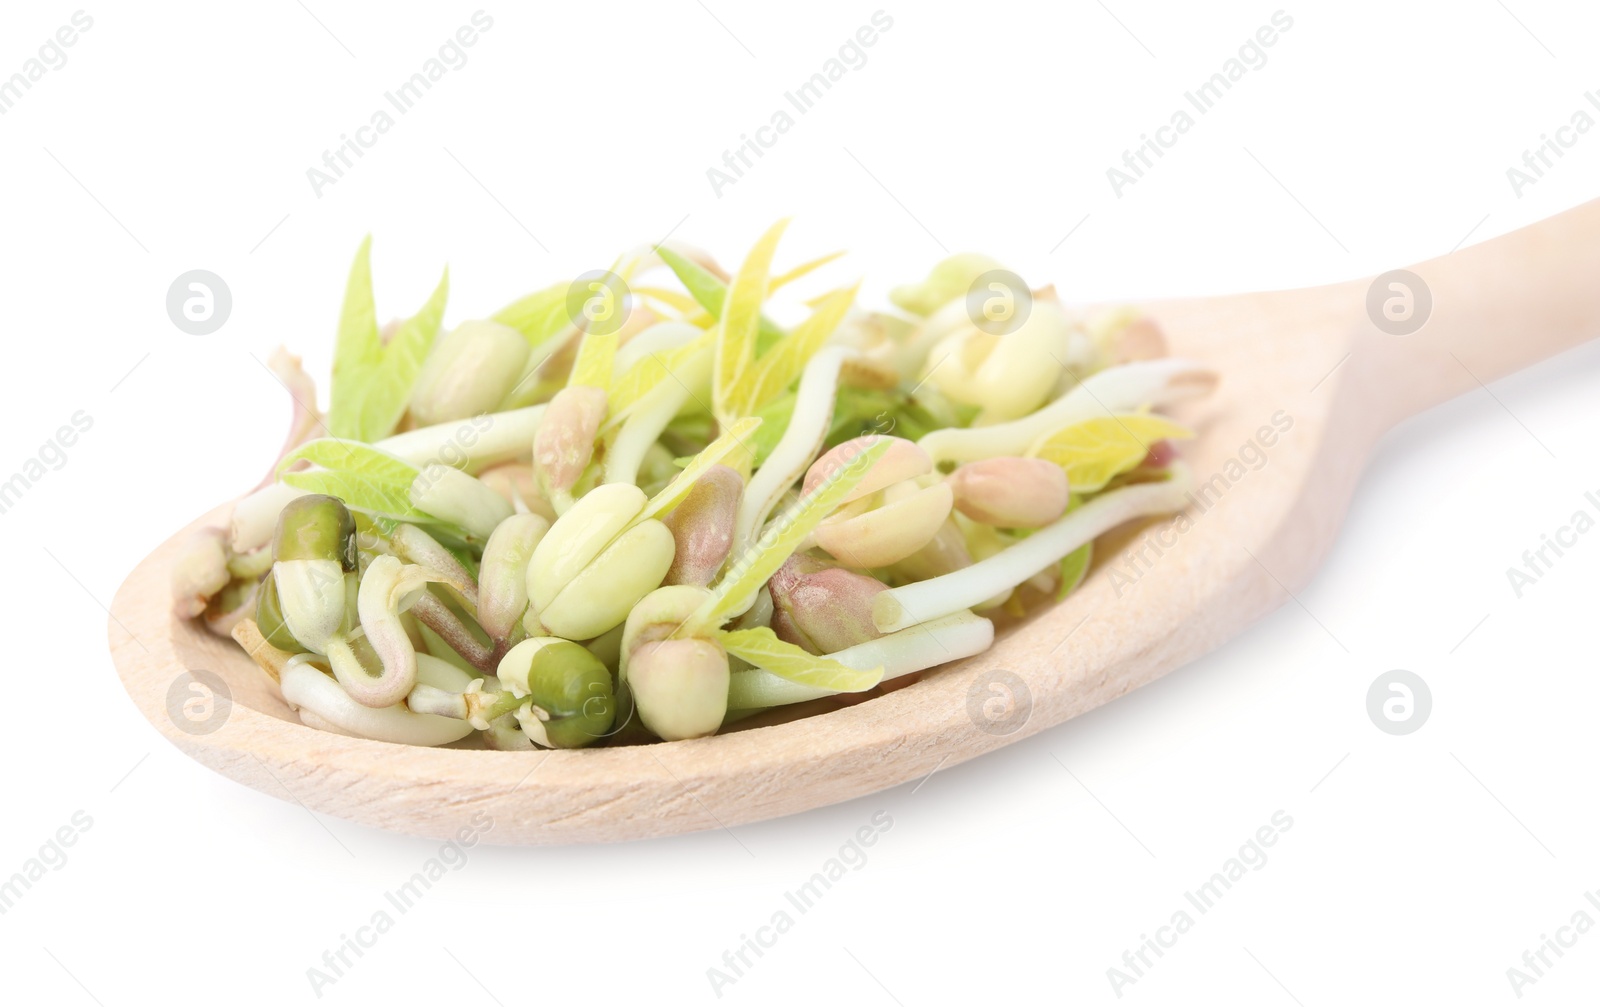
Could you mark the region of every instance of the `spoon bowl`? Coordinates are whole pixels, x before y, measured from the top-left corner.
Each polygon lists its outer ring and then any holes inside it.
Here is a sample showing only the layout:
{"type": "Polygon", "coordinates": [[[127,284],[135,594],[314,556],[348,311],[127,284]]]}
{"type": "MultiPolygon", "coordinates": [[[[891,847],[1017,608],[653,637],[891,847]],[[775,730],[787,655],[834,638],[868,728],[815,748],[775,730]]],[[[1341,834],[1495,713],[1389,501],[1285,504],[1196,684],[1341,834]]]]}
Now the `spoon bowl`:
{"type": "Polygon", "coordinates": [[[1590,292],[1600,268],[1600,201],[1505,236],[1396,273],[1318,288],[1154,303],[1145,307],[1163,329],[1173,354],[1200,362],[1222,375],[1213,396],[1172,410],[1200,433],[1182,448],[1195,486],[1186,512],[1102,537],[1089,578],[1062,604],[1046,604],[1000,634],[988,652],[926,672],[916,684],[815,716],[688,741],[579,750],[516,752],[403,746],[322,732],[302,725],[270,681],[236,645],[170,613],[169,572],[186,538],[196,529],[226,523],[227,505],[206,514],[147,556],[121,585],[111,609],[110,642],[115,665],[134,704],[168,741],[223,775],[315,811],[405,833],[442,840],[486,812],[496,824],[486,840],[506,845],[618,841],[735,826],[863,796],[958,763],[1052,727],[1118,697],[1212,650],[1285,601],[1306,582],[1331,547],[1370,449],[1383,432],[1410,415],[1600,334],[1600,298],[1590,292]],[[183,716],[190,678],[199,671],[220,677],[230,697],[201,725],[183,716]]]}

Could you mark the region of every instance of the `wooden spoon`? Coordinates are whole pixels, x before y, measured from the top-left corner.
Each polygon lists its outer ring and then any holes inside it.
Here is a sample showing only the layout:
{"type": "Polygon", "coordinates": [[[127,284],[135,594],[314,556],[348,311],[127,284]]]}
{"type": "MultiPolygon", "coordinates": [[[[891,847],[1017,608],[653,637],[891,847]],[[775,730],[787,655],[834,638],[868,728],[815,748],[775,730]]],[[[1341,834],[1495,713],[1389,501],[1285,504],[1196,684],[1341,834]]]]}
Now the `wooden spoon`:
{"type": "Polygon", "coordinates": [[[1600,202],[1593,202],[1528,228],[1423,264],[1392,288],[1387,277],[1302,290],[1156,303],[1149,307],[1176,354],[1206,363],[1223,376],[1215,395],[1179,414],[1201,431],[1184,449],[1196,481],[1196,501],[1183,518],[1149,524],[1097,558],[1096,570],[1076,593],[1002,635],[990,651],[931,673],[915,685],[816,717],[693,741],[576,751],[505,752],[407,747],[334,735],[303,726],[278,696],[275,685],[234,645],[170,614],[167,571],[192,530],[226,522],[227,507],[216,509],[158,548],[131,573],[115,597],[109,629],[113,658],[133,701],[156,728],[185,753],[226,776],[319,812],[419,836],[447,838],[482,812],[495,823],[486,840],[504,845],[615,841],[734,826],[851,799],[922,776],[1047,729],[1139,687],[1222,644],[1306,582],[1333,541],[1367,455],[1378,437],[1402,419],[1600,334],[1600,202]],[[196,668],[219,675],[231,693],[232,709],[210,733],[188,733],[194,725],[176,712],[191,695],[180,676],[196,668]],[[1396,329],[1426,323],[1409,335],[1380,331],[1386,301],[1396,329]]]}

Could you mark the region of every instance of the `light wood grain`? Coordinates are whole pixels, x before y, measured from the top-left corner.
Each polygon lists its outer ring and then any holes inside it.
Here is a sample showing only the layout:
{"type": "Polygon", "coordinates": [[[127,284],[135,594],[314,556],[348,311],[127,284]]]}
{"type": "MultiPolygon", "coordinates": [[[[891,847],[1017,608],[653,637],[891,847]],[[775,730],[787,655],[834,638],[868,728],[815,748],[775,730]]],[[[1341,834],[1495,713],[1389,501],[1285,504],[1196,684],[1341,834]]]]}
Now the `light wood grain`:
{"type": "MultiPolygon", "coordinates": [[[[200,762],[240,782],[323,813],[415,835],[444,838],[484,811],[495,823],[485,840],[506,845],[624,840],[740,825],[876,792],[1050,728],[1137,688],[1224,643],[1305,583],[1331,546],[1374,440],[1402,418],[1600,334],[1600,299],[1591,290],[1600,269],[1600,202],[1415,268],[1433,290],[1433,312],[1424,329],[1410,336],[1385,336],[1366,317],[1367,280],[1305,290],[1151,304],[1176,354],[1206,362],[1224,376],[1216,395],[1177,414],[1201,430],[1184,454],[1199,484],[1213,484],[1209,508],[1191,507],[1180,535],[1176,519],[1115,535],[1080,591],[1005,633],[988,653],[940,669],[909,688],[809,719],[685,742],[592,750],[521,753],[405,747],[332,735],[301,726],[260,671],[233,644],[170,616],[166,576],[185,531],[158,548],[131,573],[116,595],[109,630],[114,661],[136,706],[165,737],[200,762]],[[222,728],[198,737],[178,730],[166,708],[168,687],[187,668],[221,674],[235,703],[222,728]],[[1032,712],[1017,732],[1002,737],[977,728],[968,712],[968,689],[995,668],[1020,675],[1032,695],[1032,712]],[[1240,449],[1281,411],[1294,422],[1254,469],[1240,449]],[[1133,550],[1148,556],[1150,572],[1135,581],[1119,575],[1133,550]],[[1243,461],[1243,475],[1218,491],[1212,477],[1243,461]]],[[[225,522],[223,506],[193,523],[192,528],[225,522]]]]}

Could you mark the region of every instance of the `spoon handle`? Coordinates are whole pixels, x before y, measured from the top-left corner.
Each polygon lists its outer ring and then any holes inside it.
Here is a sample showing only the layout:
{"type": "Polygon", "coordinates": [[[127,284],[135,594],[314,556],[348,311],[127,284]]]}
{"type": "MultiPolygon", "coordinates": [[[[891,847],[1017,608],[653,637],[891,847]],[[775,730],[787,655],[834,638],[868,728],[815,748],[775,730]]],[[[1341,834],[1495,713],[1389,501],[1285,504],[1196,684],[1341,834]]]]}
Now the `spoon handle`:
{"type": "Polygon", "coordinates": [[[1381,277],[1348,287],[1365,301],[1353,341],[1350,364],[1359,375],[1363,395],[1384,413],[1388,425],[1600,336],[1600,203],[1598,199],[1498,238],[1410,267],[1426,289],[1405,277],[1381,277]],[[1432,301],[1421,327],[1407,334],[1406,309],[1412,309],[1411,322],[1421,318],[1424,300],[1432,301]],[[1384,332],[1377,318],[1401,333],[1384,332]]]}

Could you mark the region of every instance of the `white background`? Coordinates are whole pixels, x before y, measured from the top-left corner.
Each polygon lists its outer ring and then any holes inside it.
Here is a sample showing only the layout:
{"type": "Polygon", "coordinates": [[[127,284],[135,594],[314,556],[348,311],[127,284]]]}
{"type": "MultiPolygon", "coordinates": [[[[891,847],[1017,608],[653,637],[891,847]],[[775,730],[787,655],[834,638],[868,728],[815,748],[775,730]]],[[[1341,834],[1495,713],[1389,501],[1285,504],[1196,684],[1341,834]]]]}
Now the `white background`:
{"type": "MultiPolygon", "coordinates": [[[[324,377],[344,274],[361,236],[371,230],[380,314],[409,315],[450,263],[453,324],[671,232],[734,261],[772,218],[795,214],[782,262],[849,246],[834,278],[866,273],[869,304],[950,250],[982,249],[1080,301],[1304,285],[1375,273],[1507,231],[1595,197],[1600,131],[1518,197],[1505,172],[1598,89],[1595,7],[1547,0],[1317,3],[1285,8],[1295,25],[1146,178],[1117,198],[1104,173],[1272,17],[1272,3],[904,4],[857,68],[719,198],[705,174],[879,8],[834,0],[779,7],[710,0],[485,7],[494,27],[343,179],[316,196],[305,174],[470,18],[477,4],[262,2],[88,7],[94,26],[0,120],[0,269],[5,296],[0,479],[21,468],[77,409],[95,425],[1,520],[6,653],[0,877],[18,869],[78,809],[93,818],[69,857],[0,918],[0,963],[10,1003],[283,1003],[314,1000],[307,973],[439,847],[359,827],[238,786],[187,760],[146,725],[123,694],[106,653],[105,605],[134,563],[194,515],[254,484],[281,441],[288,404],[259,361],[284,342],[324,377]],[[178,332],[163,308],[167,285],[192,268],[212,269],[232,287],[233,316],[211,337],[178,332]]],[[[1116,1002],[1107,973],[1280,808],[1295,823],[1254,871],[1121,998],[1149,1004],[1511,1003],[1507,969],[1575,914],[1600,884],[1600,820],[1594,804],[1598,534],[1589,535],[1519,600],[1504,573],[1600,489],[1600,345],[1588,346],[1412,420],[1381,444],[1326,568],[1292,603],[1219,652],[1106,708],[923,782],[785,820],[615,848],[476,849],[330,988],[327,1003],[715,1002],[707,974],[879,810],[893,829],[721,999],[747,1003],[1116,1002]],[[1366,687],[1389,668],[1413,669],[1432,686],[1433,718],[1407,738],[1381,734],[1366,717],[1366,687]]],[[[77,8],[36,2],[0,12],[0,77],[16,72],[77,8]]],[[[1571,1004],[1600,985],[1600,935],[1588,933],[1522,998],[1571,1004]]]]}

